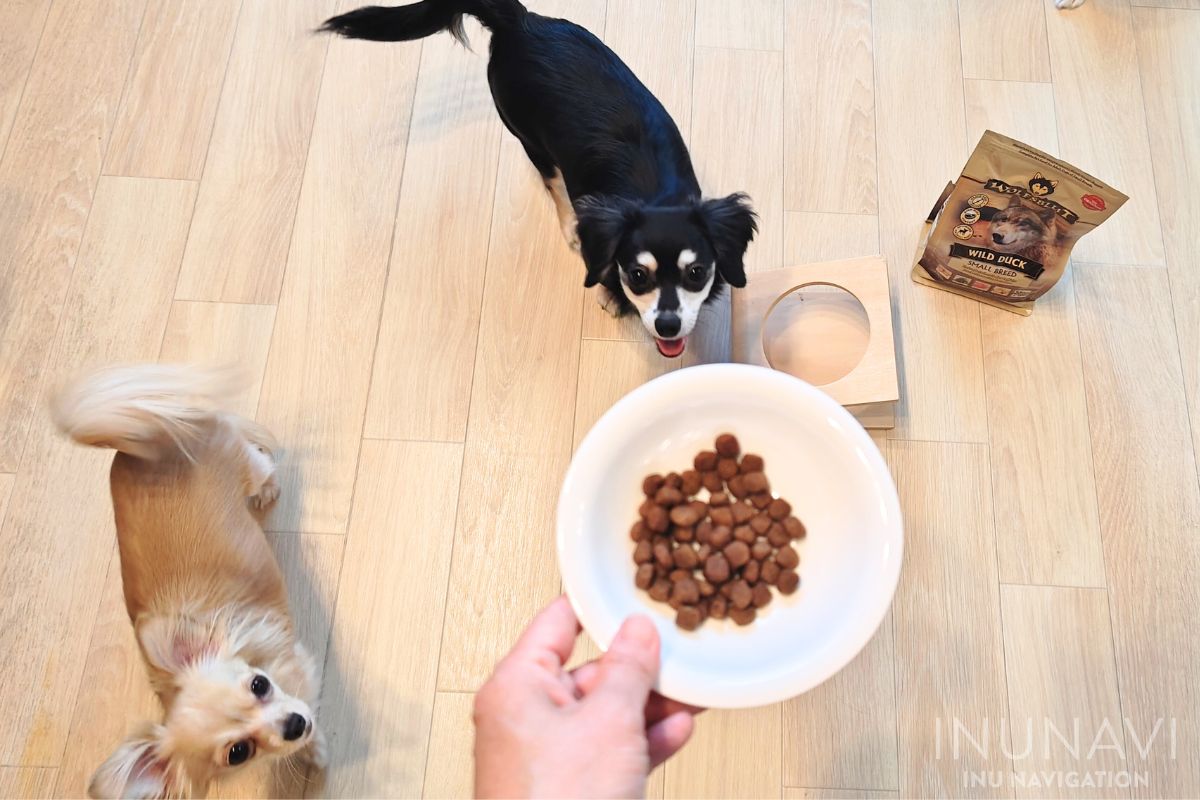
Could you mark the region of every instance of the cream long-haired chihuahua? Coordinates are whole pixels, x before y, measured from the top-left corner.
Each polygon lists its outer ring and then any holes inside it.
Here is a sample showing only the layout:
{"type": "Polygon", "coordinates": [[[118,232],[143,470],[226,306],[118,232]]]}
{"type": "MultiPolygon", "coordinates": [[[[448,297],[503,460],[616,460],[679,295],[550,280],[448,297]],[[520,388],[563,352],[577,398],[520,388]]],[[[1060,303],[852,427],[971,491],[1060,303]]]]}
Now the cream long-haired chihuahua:
{"type": "Polygon", "coordinates": [[[232,770],[269,757],[302,757],[323,768],[326,747],[313,717],[319,689],[315,664],[297,638],[289,612],[284,578],[250,505],[261,508],[278,497],[271,435],[254,423],[219,409],[220,402],[235,386],[231,373],[178,366],[143,365],[103,369],[80,379],[56,395],[51,409],[58,428],[81,444],[117,449],[110,473],[125,602],[153,686],[165,710],[161,724],[148,723],[122,743],[94,774],[88,790],[93,797],[166,797],[203,795],[211,781],[232,770]]]}

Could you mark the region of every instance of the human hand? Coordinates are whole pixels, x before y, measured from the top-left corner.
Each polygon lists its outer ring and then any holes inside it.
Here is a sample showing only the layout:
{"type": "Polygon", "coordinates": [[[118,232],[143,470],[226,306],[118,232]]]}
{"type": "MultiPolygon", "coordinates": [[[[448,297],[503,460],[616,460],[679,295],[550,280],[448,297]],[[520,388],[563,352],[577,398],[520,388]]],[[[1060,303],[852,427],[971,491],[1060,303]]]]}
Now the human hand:
{"type": "Polygon", "coordinates": [[[534,619],[512,650],[500,663],[475,698],[475,793],[478,798],[501,797],[643,797],[648,772],[679,750],[691,735],[696,709],[664,698],[651,690],[659,672],[660,644],[656,627],[644,616],[629,617],[620,628],[605,655],[570,672],[563,670],[581,628],[567,599],[561,596],[534,619]]]}

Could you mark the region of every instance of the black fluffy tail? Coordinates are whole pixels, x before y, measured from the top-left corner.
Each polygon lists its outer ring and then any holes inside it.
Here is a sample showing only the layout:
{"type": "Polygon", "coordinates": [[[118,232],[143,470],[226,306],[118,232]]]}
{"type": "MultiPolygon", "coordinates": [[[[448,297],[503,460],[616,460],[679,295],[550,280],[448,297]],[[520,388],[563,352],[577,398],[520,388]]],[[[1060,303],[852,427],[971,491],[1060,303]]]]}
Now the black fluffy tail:
{"type": "Polygon", "coordinates": [[[338,34],[344,37],[377,41],[405,41],[423,38],[442,31],[447,31],[463,44],[468,44],[462,24],[463,14],[475,16],[486,27],[495,32],[516,26],[527,12],[519,0],[422,0],[413,4],[397,7],[368,6],[331,18],[325,22],[319,30],[338,34]]]}

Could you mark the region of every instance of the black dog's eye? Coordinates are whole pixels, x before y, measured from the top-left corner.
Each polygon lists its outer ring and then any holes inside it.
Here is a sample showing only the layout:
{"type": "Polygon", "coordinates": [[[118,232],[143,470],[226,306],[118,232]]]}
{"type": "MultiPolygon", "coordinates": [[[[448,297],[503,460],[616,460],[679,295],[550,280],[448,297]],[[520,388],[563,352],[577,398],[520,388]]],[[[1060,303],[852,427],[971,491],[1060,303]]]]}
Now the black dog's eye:
{"type": "Polygon", "coordinates": [[[235,743],[229,748],[228,757],[228,764],[231,766],[236,766],[244,763],[254,755],[255,751],[255,746],[253,740],[242,740],[235,743]]]}
{"type": "Polygon", "coordinates": [[[646,270],[640,267],[634,267],[628,271],[629,283],[634,286],[644,285],[648,278],[648,274],[646,270]]]}
{"type": "Polygon", "coordinates": [[[703,282],[706,274],[705,266],[696,264],[690,267],[688,271],[688,275],[691,280],[695,282],[703,282]]]}
{"type": "Polygon", "coordinates": [[[255,675],[250,684],[250,689],[255,696],[261,699],[266,697],[271,692],[271,684],[268,678],[263,675],[255,675]]]}

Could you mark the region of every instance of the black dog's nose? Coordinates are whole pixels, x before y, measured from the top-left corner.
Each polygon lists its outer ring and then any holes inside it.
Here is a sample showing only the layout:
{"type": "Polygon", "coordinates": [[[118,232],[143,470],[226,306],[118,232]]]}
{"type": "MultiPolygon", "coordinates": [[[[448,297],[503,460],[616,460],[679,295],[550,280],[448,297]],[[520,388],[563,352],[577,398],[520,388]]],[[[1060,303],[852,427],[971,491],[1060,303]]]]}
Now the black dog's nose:
{"type": "Polygon", "coordinates": [[[656,317],[655,324],[655,329],[659,336],[669,339],[678,336],[681,329],[681,321],[679,316],[673,312],[662,312],[656,317]]]}
{"type": "Polygon", "coordinates": [[[291,713],[284,722],[283,729],[283,738],[288,741],[293,741],[300,738],[306,731],[308,724],[306,718],[297,713],[291,713]]]}

